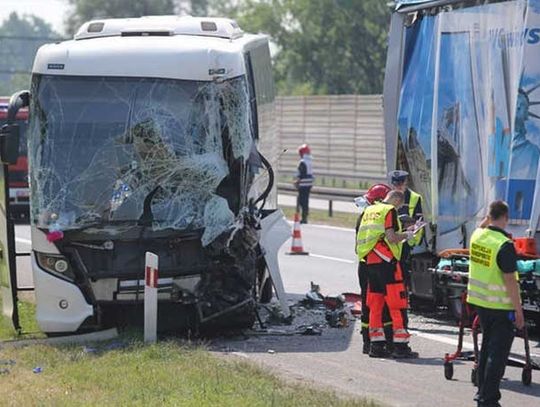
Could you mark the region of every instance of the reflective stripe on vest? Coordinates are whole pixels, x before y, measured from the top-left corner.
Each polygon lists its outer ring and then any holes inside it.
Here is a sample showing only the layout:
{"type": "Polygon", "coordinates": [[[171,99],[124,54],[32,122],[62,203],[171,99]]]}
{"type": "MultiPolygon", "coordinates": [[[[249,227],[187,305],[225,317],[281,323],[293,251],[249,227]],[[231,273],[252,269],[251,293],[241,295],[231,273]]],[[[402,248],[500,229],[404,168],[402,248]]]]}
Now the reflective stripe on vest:
{"type": "Polygon", "coordinates": [[[414,217],[415,213],[414,211],[418,203],[421,199],[421,196],[417,193],[409,189],[410,194],[409,207],[409,215],[410,217],[414,217]]]}
{"type": "MultiPolygon", "coordinates": [[[[364,259],[375,247],[379,241],[384,241],[387,245],[396,259],[400,259],[401,255],[402,243],[394,244],[389,243],[385,235],[385,227],[386,217],[388,213],[395,208],[391,205],[383,203],[379,203],[374,205],[367,207],[363,213],[357,236],[357,255],[360,260],[364,259]]],[[[401,225],[398,219],[399,232],[401,230],[401,225]]]]}
{"type": "MultiPolygon", "coordinates": [[[[413,218],[415,217],[415,209],[418,203],[421,202],[421,195],[409,189],[410,194],[409,207],[409,216],[413,218]]],[[[412,239],[407,242],[411,247],[418,246],[421,242],[423,237],[424,229],[422,228],[416,233],[412,239]]]]}
{"type": "Polygon", "coordinates": [[[512,310],[513,306],[510,298],[507,293],[502,271],[497,264],[497,256],[502,246],[507,242],[511,241],[508,237],[501,233],[487,228],[483,229],[478,228],[471,237],[469,278],[467,302],[471,304],[491,309],[512,310]]]}

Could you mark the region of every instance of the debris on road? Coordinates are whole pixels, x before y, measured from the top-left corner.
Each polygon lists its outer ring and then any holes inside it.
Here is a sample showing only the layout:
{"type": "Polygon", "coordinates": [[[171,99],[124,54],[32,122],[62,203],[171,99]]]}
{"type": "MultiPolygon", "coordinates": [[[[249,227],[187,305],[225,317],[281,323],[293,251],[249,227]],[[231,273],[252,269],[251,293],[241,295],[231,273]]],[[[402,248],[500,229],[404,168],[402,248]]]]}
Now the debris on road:
{"type": "Polygon", "coordinates": [[[322,335],[322,330],[323,329],[318,326],[311,325],[309,326],[303,327],[299,328],[298,334],[302,335],[309,336],[317,336],[322,335]]]}
{"type": "Polygon", "coordinates": [[[267,353],[268,352],[270,354],[275,354],[276,353],[275,350],[271,349],[268,349],[267,353]]]}
{"type": "Polygon", "coordinates": [[[260,321],[260,329],[255,329],[245,332],[248,336],[289,336],[293,335],[314,336],[322,335],[325,328],[347,328],[353,320],[361,314],[361,295],[353,293],[346,293],[335,296],[326,296],[322,294],[319,285],[311,282],[309,291],[298,301],[290,306],[291,312],[291,318],[284,319],[278,304],[272,304],[260,307],[259,311],[260,321]],[[271,328],[277,326],[281,328],[271,328]]]}

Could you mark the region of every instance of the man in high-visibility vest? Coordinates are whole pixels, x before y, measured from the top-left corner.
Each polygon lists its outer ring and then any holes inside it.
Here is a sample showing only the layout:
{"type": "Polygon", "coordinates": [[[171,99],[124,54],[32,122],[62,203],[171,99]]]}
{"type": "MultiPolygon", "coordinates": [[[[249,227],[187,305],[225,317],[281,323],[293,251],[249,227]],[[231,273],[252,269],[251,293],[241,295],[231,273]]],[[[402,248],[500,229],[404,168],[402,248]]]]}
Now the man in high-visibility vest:
{"type": "MultiPolygon", "coordinates": [[[[361,333],[363,341],[363,353],[368,355],[370,350],[369,327],[369,317],[370,313],[367,304],[368,280],[368,275],[367,264],[364,258],[358,265],[358,275],[361,294],[361,304],[362,308],[361,317],[361,333]]],[[[369,188],[365,195],[361,198],[357,204],[360,210],[360,214],[357,220],[356,227],[356,236],[358,234],[364,210],[367,206],[376,204],[384,200],[391,189],[387,184],[375,184],[369,188]]],[[[393,336],[392,327],[392,322],[386,305],[383,310],[383,322],[387,347],[393,336]]],[[[355,248],[356,251],[356,243],[355,248]]]]}
{"type": "Polygon", "coordinates": [[[402,242],[413,238],[413,233],[409,231],[402,233],[396,209],[403,204],[404,197],[402,192],[396,191],[390,191],[383,202],[367,207],[363,213],[357,236],[357,254],[360,261],[365,261],[367,265],[368,279],[368,287],[367,304],[370,310],[369,323],[370,349],[369,357],[388,357],[383,322],[383,308],[387,304],[393,325],[393,349],[392,356],[398,358],[418,356],[408,347],[409,335],[405,326],[407,303],[407,296],[399,260],[401,256],[402,242]]]}
{"type": "Polygon", "coordinates": [[[301,223],[308,223],[309,207],[309,197],[314,181],[313,168],[313,164],[310,147],[306,144],[299,146],[298,151],[300,159],[294,183],[298,191],[296,212],[301,212],[301,223]]]}
{"type": "MultiPolygon", "coordinates": [[[[401,170],[390,171],[389,175],[393,189],[400,191],[404,193],[404,203],[401,207],[397,209],[399,217],[405,216],[414,220],[415,221],[423,218],[422,201],[421,195],[412,190],[408,187],[409,173],[401,170]]],[[[407,286],[410,287],[411,254],[411,250],[416,246],[418,246],[422,243],[424,236],[424,229],[422,228],[417,232],[413,238],[403,245],[402,255],[400,259],[405,281],[407,286]]]]}
{"type": "Polygon", "coordinates": [[[493,201],[489,207],[488,226],[484,228],[479,228],[472,234],[470,244],[470,260],[467,302],[475,306],[479,317],[482,330],[482,343],[477,374],[478,386],[478,392],[475,398],[479,406],[500,406],[499,401],[501,397],[499,389],[515,333],[515,328],[524,329],[524,318],[521,302],[517,271],[517,256],[511,237],[505,231],[509,217],[509,207],[504,201],[493,201]]]}

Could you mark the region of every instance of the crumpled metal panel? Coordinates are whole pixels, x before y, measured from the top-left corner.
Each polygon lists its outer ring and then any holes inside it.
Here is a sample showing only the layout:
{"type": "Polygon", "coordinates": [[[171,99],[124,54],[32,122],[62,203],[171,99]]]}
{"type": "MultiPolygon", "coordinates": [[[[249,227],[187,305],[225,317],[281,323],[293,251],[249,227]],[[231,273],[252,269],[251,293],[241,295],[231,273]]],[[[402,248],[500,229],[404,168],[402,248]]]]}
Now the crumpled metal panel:
{"type": "MultiPolygon", "coordinates": [[[[244,77],[218,83],[139,78],[89,78],[44,76],[34,79],[30,151],[32,199],[32,220],[38,227],[53,230],[73,230],[103,224],[144,224],[155,230],[167,229],[186,230],[204,229],[203,244],[207,245],[234,224],[235,216],[226,199],[217,195],[218,186],[231,174],[232,162],[240,163],[241,171],[248,167],[247,162],[253,147],[251,117],[248,91],[244,77]]],[[[247,195],[249,177],[243,176],[239,195],[247,195]]]]}

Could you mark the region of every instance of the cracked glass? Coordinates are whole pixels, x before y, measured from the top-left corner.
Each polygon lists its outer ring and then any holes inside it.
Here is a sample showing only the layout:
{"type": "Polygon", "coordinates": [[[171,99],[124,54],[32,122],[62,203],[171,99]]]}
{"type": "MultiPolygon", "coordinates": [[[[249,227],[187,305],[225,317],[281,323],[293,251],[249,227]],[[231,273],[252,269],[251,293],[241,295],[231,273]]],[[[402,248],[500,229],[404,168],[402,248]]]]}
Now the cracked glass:
{"type": "Polygon", "coordinates": [[[32,85],[33,100],[31,108],[32,120],[29,148],[32,209],[32,222],[39,227],[51,230],[69,230],[120,224],[150,227],[154,230],[204,230],[203,244],[207,245],[232,226],[246,202],[248,191],[258,166],[250,165],[254,147],[249,99],[245,76],[221,82],[207,82],[146,78],[43,76],[35,76],[32,85]]]}

